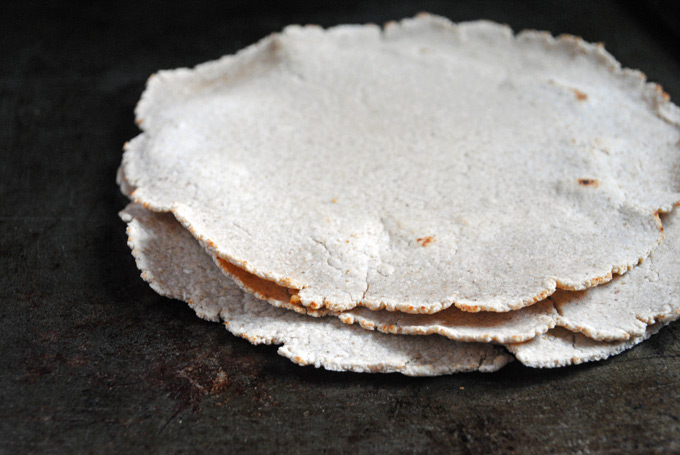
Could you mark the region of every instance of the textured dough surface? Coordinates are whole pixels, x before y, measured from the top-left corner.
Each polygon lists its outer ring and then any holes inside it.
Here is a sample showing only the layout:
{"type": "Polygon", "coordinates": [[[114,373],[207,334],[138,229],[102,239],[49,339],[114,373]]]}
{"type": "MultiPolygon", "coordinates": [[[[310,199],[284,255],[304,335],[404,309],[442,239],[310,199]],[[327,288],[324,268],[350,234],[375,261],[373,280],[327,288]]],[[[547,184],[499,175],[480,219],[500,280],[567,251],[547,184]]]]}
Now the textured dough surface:
{"type": "Polygon", "coordinates": [[[607,342],[593,340],[579,333],[575,333],[562,328],[556,328],[529,341],[523,343],[506,345],[509,351],[513,353],[518,360],[525,365],[536,368],[551,368],[602,360],[620,353],[635,346],[656,333],[666,324],[657,323],[647,327],[643,335],[623,341],[607,342]]]}
{"type": "Polygon", "coordinates": [[[661,322],[668,322],[680,318],[680,232],[680,209],[663,216],[665,239],[647,259],[624,275],[615,277],[612,281],[584,291],[557,291],[545,301],[524,309],[506,313],[463,313],[453,307],[432,315],[416,315],[378,311],[372,312],[360,307],[339,315],[343,322],[360,324],[366,328],[378,330],[389,333],[424,334],[438,333],[453,339],[473,341],[492,341],[501,343],[526,341],[556,326],[565,328],[599,341],[623,341],[647,336],[649,326],[661,322]]]}
{"type": "Polygon", "coordinates": [[[668,211],[678,199],[678,109],[656,85],[646,83],[641,72],[624,69],[602,47],[571,37],[554,38],[543,32],[523,32],[514,36],[509,28],[488,22],[453,24],[442,18],[424,15],[387,26],[289,27],[231,56],[190,69],[163,71],[152,77],[136,111],[143,133],[127,145],[123,165],[136,201],[155,211],[171,211],[204,245],[248,272],[299,291],[301,305],[342,311],[359,305],[415,313],[434,313],[452,305],[468,311],[510,311],[542,300],[559,288],[579,290],[594,286],[628,270],[649,254],[662,238],[656,211],[668,211]]]}
{"type": "Polygon", "coordinates": [[[336,315],[345,324],[356,324],[368,330],[376,330],[384,333],[416,335],[426,335],[437,334],[455,340],[473,342],[514,343],[529,340],[555,327],[557,314],[551,301],[543,301],[530,307],[515,311],[502,313],[492,313],[488,312],[468,313],[453,307],[431,315],[420,315],[397,312],[373,311],[363,308],[358,308],[336,315]]]}
{"type": "Polygon", "coordinates": [[[271,306],[242,291],[228,278],[223,275],[191,235],[170,215],[150,212],[138,205],[130,204],[120,215],[128,224],[129,244],[143,277],[158,294],[187,301],[200,317],[213,321],[224,321],[227,330],[256,344],[280,344],[279,353],[297,364],[314,366],[337,371],[374,372],[396,372],[414,376],[427,376],[472,371],[492,372],[498,370],[513,358],[502,349],[488,344],[455,342],[439,336],[415,337],[383,334],[345,325],[335,318],[313,318],[271,306]]]}
{"type": "Polygon", "coordinates": [[[334,316],[347,324],[356,324],[367,330],[377,330],[384,333],[411,335],[427,335],[438,334],[457,341],[476,342],[513,343],[525,341],[554,327],[558,316],[552,301],[547,300],[519,310],[508,312],[465,312],[453,306],[433,314],[412,314],[382,310],[370,310],[359,307],[343,312],[334,312],[323,309],[317,310],[291,303],[291,296],[286,288],[278,287],[271,282],[257,278],[217,257],[213,256],[216,264],[226,274],[244,291],[270,303],[276,307],[288,309],[314,317],[325,316],[334,316]]]}
{"type": "Polygon", "coordinates": [[[650,325],[660,321],[670,321],[680,318],[680,210],[675,210],[662,218],[666,235],[664,241],[646,260],[626,274],[615,279],[610,282],[584,292],[558,292],[551,297],[557,310],[557,324],[572,331],[578,331],[589,337],[600,340],[623,340],[645,336],[650,325]]]}
{"type": "MultiPolygon", "coordinates": [[[[323,309],[314,310],[289,303],[290,295],[284,288],[265,294],[244,283],[241,278],[247,273],[234,273],[235,268],[224,269],[225,261],[215,258],[217,264],[244,290],[276,306],[312,316],[334,315],[347,324],[357,324],[366,329],[395,334],[423,335],[438,334],[454,340],[473,342],[516,343],[527,341],[557,326],[581,333],[592,339],[602,341],[623,341],[644,336],[649,326],[658,322],[670,322],[680,317],[680,299],[676,297],[680,291],[680,267],[677,260],[677,253],[680,249],[680,211],[675,210],[662,218],[666,239],[641,265],[603,285],[581,292],[559,290],[544,301],[523,309],[504,313],[488,312],[468,313],[452,307],[431,315],[422,315],[357,308],[341,313],[334,313],[323,309]]],[[[134,188],[130,187],[121,168],[116,179],[122,191],[128,197],[134,188]]],[[[258,280],[268,287],[275,287],[272,282],[258,280]]]]}
{"type": "MultiPolygon", "coordinates": [[[[664,216],[663,222],[666,240],[644,261],[625,275],[616,277],[611,281],[586,291],[558,291],[546,300],[519,310],[504,313],[488,312],[468,313],[452,307],[431,315],[422,315],[357,308],[340,313],[321,313],[333,314],[346,324],[357,324],[366,329],[396,334],[424,335],[437,334],[456,340],[465,341],[504,343],[516,343],[526,341],[551,329],[556,326],[582,333],[592,339],[602,341],[623,341],[644,336],[648,326],[660,321],[671,321],[680,317],[680,265],[676,256],[680,250],[680,211],[675,210],[664,216]]],[[[264,296],[245,285],[244,289],[280,307],[287,307],[289,296],[287,292],[282,292],[284,299],[278,302],[271,296],[264,296]]],[[[304,312],[297,306],[292,306],[295,311],[304,312]]],[[[221,266],[224,261],[217,259],[217,264],[221,266]]],[[[222,269],[230,275],[232,270],[222,269]]]]}
{"type": "MultiPolygon", "coordinates": [[[[121,215],[128,223],[129,242],[143,277],[160,294],[187,301],[200,317],[214,321],[224,320],[228,330],[254,343],[283,344],[278,352],[299,364],[321,366],[330,370],[372,372],[399,372],[409,375],[434,375],[465,371],[494,371],[508,362],[509,358],[495,347],[478,343],[462,343],[435,336],[418,336],[386,335],[341,325],[332,318],[311,318],[271,306],[238,289],[235,284],[221,274],[194,239],[168,214],[153,213],[132,203],[121,215]]],[[[676,310],[661,314],[657,311],[639,335],[633,335],[622,341],[598,341],[559,327],[523,343],[510,343],[505,346],[524,364],[531,367],[550,368],[606,359],[636,345],[656,332],[664,325],[679,316],[676,310]]],[[[612,285],[625,278],[633,280],[648,269],[642,267],[614,281],[612,285]]],[[[668,216],[667,225],[674,232],[676,214],[668,216]]],[[[660,295],[647,292],[648,301],[656,301],[660,295]]],[[[661,257],[665,243],[653,255],[661,257]]],[[[612,286],[604,286],[595,289],[608,289],[612,286]]],[[[407,317],[425,317],[412,315],[400,315],[407,317]]]]}

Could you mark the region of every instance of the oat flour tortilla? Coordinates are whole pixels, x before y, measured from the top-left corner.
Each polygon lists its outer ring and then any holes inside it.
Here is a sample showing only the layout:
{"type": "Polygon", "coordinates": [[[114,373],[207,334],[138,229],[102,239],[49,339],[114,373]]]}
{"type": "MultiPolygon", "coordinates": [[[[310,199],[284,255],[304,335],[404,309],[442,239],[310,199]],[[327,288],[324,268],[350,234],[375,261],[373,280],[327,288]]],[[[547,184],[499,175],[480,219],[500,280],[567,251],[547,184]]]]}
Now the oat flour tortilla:
{"type": "MultiPolygon", "coordinates": [[[[395,334],[420,335],[438,334],[454,340],[472,342],[514,343],[526,341],[555,327],[558,315],[551,300],[547,300],[519,310],[501,313],[495,312],[465,312],[453,306],[432,315],[421,315],[381,310],[373,311],[362,308],[357,308],[344,312],[332,312],[324,308],[316,310],[290,302],[290,292],[285,288],[246,272],[217,257],[212,253],[215,263],[244,291],[279,308],[283,308],[314,317],[331,316],[337,317],[346,324],[357,324],[366,329],[395,334]]],[[[117,181],[123,193],[129,197],[134,188],[129,185],[121,167],[118,172],[117,181]]]]}
{"type": "Polygon", "coordinates": [[[137,109],[137,120],[144,132],[127,145],[123,163],[125,175],[135,189],[132,199],[155,211],[171,211],[197,238],[223,258],[253,274],[299,292],[295,295],[301,305],[338,311],[360,306],[429,314],[453,305],[468,311],[511,311],[544,299],[558,288],[580,290],[604,282],[638,264],[663,238],[656,211],[668,211],[678,199],[678,109],[656,85],[646,83],[641,72],[625,69],[600,46],[569,36],[556,39],[542,32],[524,32],[514,36],[509,28],[485,21],[455,25],[440,17],[423,15],[386,26],[289,27],[234,55],[190,69],[163,71],[151,78],[137,109]]]}
{"type": "MultiPolygon", "coordinates": [[[[645,336],[649,325],[659,322],[675,320],[680,316],[680,264],[676,256],[680,250],[680,212],[676,210],[663,218],[666,240],[643,262],[628,273],[587,291],[558,291],[547,299],[529,307],[505,313],[487,312],[470,313],[451,307],[434,314],[413,314],[356,308],[340,313],[313,311],[306,313],[315,316],[332,314],[347,324],[357,324],[366,329],[395,334],[423,335],[438,334],[455,340],[472,342],[516,343],[529,340],[557,326],[581,333],[597,341],[622,341],[645,336]]],[[[235,279],[242,289],[277,306],[304,313],[304,309],[290,304],[287,290],[248,274],[237,268],[225,268],[226,262],[217,258],[215,263],[235,279]]]]}
{"type": "Polygon", "coordinates": [[[552,298],[558,313],[557,324],[572,331],[578,331],[591,338],[604,341],[633,339],[647,336],[650,325],[677,320],[680,314],[680,211],[676,209],[671,213],[663,217],[666,238],[650,257],[625,275],[588,291],[575,293],[565,292],[556,293],[552,298]]]}
{"type": "Polygon", "coordinates": [[[652,254],[639,265],[626,274],[587,291],[558,291],[543,302],[524,309],[507,313],[462,313],[453,307],[432,315],[417,315],[380,311],[369,311],[363,308],[357,308],[339,315],[343,322],[360,324],[364,327],[388,333],[413,334],[428,334],[437,333],[454,339],[473,341],[492,341],[502,343],[526,341],[556,326],[579,332],[594,340],[611,341],[641,340],[648,336],[650,326],[680,318],[680,224],[680,211],[675,210],[662,218],[666,239],[652,254]]]}
{"type": "Polygon", "coordinates": [[[414,335],[425,335],[438,334],[454,340],[472,342],[516,343],[525,341],[545,332],[555,326],[558,315],[552,301],[548,300],[511,312],[466,312],[452,306],[434,314],[413,314],[383,310],[371,310],[359,307],[342,312],[334,312],[324,309],[312,310],[308,307],[292,304],[289,299],[290,295],[287,289],[272,284],[272,282],[260,279],[237,268],[229,265],[223,260],[213,256],[217,265],[243,290],[280,308],[285,308],[316,317],[333,315],[346,324],[356,324],[367,330],[377,330],[384,333],[414,335]]]}
{"type": "Polygon", "coordinates": [[[648,326],[643,335],[629,339],[625,341],[609,342],[596,341],[581,334],[572,332],[562,328],[558,328],[524,343],[507,345],[507,347],[516,357],[524,365],[536,368],[551,368],[602,360],[631,348],[640,343],[659,331],[666,323],[659,322],[655,324],[648,326]]]}
{"type": "MultiPolygon", "coordinates": [[[[333,370],[368,372],[399,372],[409,375],[436,375],[464,371],[495,371],[512,359],[490,344],[455,342],[439,336],[420,336],[388,335],[365,331],[342,325],[333,318],[311,318],[273,307],[244,293],[218,271],[191,236],[169,215],[150,212],[135,204],[131,204],[120,214],[128,224],[129,244],[144,278],[159,294],[187,301],[200,317],[213,321],[223,321],[228,330],[256,344],[282,344],[279,353],[302,365],[311,364],[333,370]]],[[[525,343],[506,345],[523,364],[534,367],[555,367],[603,359],[630,348],[658,331],[666,322],[658,322],[648,328],[642,336],[619,342],[600,342],[562,328],[556,328],[525,343]]]]}
{"type": "MultiPolygon", "coordinates": [[[[438,334],[454,340],[471,342],[518,343],[530,340],[556,326],[579,332],[594,340],[611,342],[643,339],[648,333],[648,325],[675,320],[680,316],[680,299],[675,298],[680,291],[680,267],[677,260],[677,253],[680,249],[680,213],[676,210],[662,218],[667,238],[643,263],[624,275],[588,291],[558,291],[543,302],[513,312],[501,313],[490,312],[468,313],[452,307],[431,315],[416,315],[397,312],[375,311],[359,308],[340,313],[333,313],[326,310],[314,310],[290,303],[288,290],[233,267],[225,270],[242,289],[279,307],[314,316],[334,315],[347,324],[357,324],[366,329],[395,334],[422,335],[438,334]]],[[[117,179],[123,193],[129,196],[131,190],[121,169],[117,179]]],[[[225,261],[216,258],[217,266],[224,267],[225,261]]],[[[602,352],[608,352],[610,344],[600,346],[602,352]]]]}
{"type": "Polygon", "coordinates": [[[213,321],[223,321],[229,331],[248,340],[254,344],[280,344],[279,353],[298,364],[319,366],[329,370],[364,372],[398,372],[411,376],[436,375],[472,371],[493,372],[504,366],[512,357],[501,348],[486,344],[454,342],[443,337],[416,337],[387,335],[344,325],[335,318],[312,318],[274,307],[243,292],[216,268],[210,258],[190,235],[171,215],[149,212],[140,206],[131,204],[120,215],[128,224],[129,244],[143,277],[158,294],[187,301],[200,317],[213,321]]]}

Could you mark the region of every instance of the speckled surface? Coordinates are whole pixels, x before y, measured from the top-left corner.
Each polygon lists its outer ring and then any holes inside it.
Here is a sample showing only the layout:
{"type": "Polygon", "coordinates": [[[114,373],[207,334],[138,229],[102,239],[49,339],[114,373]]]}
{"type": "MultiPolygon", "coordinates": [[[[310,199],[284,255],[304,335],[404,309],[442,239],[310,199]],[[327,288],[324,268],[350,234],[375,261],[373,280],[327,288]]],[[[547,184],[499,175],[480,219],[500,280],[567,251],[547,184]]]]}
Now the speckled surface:
{"type": "Polygon", "coordinates": [[[343,5],[310,7],[304,2],[213,3],[201,1],[182,4],[119,2],[106,8],[77,3],[38,2],[5,8],[0,17],[0,154],[0,352],[0,453],[189,453],[202,451],[332,453],[671,453],[680,451],[680,340],[680,325],[672,325],[639,346],[606,362],[548,371],[533,370],[514,363],[495,374],[467,374],[427,379],[387,375],[340,374],[296,366],[276,354],[276,347],[257,347],[231,336],[219,325],[199,320],[186,305],[157,296],[138,276],[117,212],[126,205],[114,182],[123,142],[136,134],[132,111],[148,75],[158,69],[197,64],[234,51],[290,23],[382,22],[427,10],[457,21],[484,17],[507,23],[516,29],[535,28],[580,35],[589,41],[601,41],[625,65],[643,70],[651,80],[660,82],[675,101],[680,99],[680,59],[671,51],[679,39],[640,7],[616,3],[529,2],[511,5],[501,1],[461,2],[350,2],[343,5]]]}

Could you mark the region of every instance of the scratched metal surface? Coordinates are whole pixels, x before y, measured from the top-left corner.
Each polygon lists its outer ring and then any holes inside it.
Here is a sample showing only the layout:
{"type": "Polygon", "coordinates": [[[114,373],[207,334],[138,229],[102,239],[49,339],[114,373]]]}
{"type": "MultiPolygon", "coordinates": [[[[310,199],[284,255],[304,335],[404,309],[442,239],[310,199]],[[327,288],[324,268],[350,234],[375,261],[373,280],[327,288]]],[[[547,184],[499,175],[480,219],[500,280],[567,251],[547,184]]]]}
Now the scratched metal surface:
{"type": "Polygon", "coordinates": [[[577,34],[591,41],[602,41],[625,65],[641,69],[680,100],[680,58],[671,51],[679,39],[643,7],[609,2],[578,2],[426,1],[414,6],[404,1],[371,1],[309,7],[305,2],[199,2],[186,3],[121,1],[100,8],[89,3],[19,2],[4,6],[0,19],[0,254],[0,453],[188,453],[202,451],[332,453],[680,453],[680,341],[680,323],[671,326],[638,347],[607,362],[549,371],[533,370],[514,364],[496,374],[468,374],[417,380],[396,375],[339,374],[295,366],[275,354],[275,347],[256,347],[229,335],[221,326],[199,320],[184,304],[156,296],[141,280],[125,243],[124,226],[115,213],[125,205],[113,181],[123,142],[136,134],[132,113],[147,76],[157,69],[193,65],[236,50],[290,23],[382,22],[427,10],[457,20],[488,18],[511,24],[515,29],[534,28],[577,34]]]}

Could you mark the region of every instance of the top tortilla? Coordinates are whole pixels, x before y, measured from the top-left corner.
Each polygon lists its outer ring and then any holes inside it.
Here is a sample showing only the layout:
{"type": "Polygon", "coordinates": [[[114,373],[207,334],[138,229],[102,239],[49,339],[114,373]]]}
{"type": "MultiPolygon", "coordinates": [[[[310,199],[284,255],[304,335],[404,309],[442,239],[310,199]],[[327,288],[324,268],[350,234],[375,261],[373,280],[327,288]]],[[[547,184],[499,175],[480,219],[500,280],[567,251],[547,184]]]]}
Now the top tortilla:
{"type": "Polygon", "coordinates": [[[155,211],[171,211],[209,251],[254,275],[295,290],[295,299],[304,306],[342,311],[358,306],[416,313],[433,313],[454,305],[466,311],[510,311],[541,301],[558,288],[581,290],[612,279],[612,273],[624,273],[650,254],[663,236],[657,213],[669,211],[680,198],[677,176],[680,111],[656,85],[646,83],[640,72],[624,69],[601,47],[572,37],[553,38],[544,32],[523,32],[514,37],[509,28],[484,21],[455,25],[440,17],[423,15],[386,26],[289,27],[234,55],[190,69],[164,71],[151,78],[136,112],[144,132],[127,145],[123,165],[135,201],[155,211]]]}

